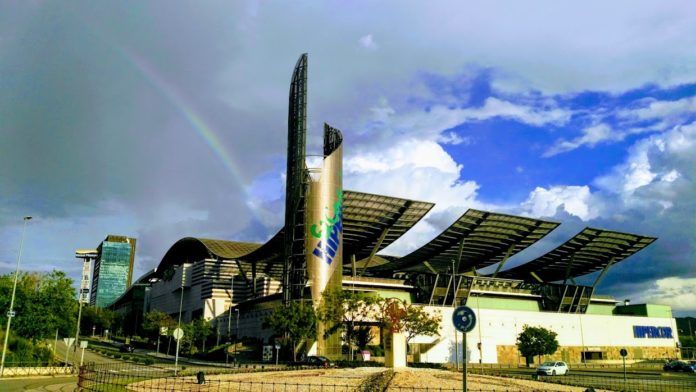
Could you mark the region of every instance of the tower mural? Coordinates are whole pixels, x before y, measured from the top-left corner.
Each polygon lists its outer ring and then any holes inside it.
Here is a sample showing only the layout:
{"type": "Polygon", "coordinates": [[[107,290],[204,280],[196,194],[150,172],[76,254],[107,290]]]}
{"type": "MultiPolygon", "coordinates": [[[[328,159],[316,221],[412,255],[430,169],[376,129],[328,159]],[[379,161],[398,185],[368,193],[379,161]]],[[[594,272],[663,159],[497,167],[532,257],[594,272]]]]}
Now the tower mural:
{"type": "MultiPolygon", "coordinates": [[[[321,168],[311,169],[307,195],[307,211],[306,215],[307,229],[306,257],[308,269],[308,275],[312,302],[315,307],[321,305],[323,293],[327,290],[340,290],[342,282],[343,220],[342,156],[342,137],[340,131],[325,123],[324,128],[324,157],[321,168]]],[[[334,357],[341,356],[341,342],[338,333],[325,338],[324,334],[328,327],[320,321],[317,330],[317,349],[319,354],[334,357]]]]}

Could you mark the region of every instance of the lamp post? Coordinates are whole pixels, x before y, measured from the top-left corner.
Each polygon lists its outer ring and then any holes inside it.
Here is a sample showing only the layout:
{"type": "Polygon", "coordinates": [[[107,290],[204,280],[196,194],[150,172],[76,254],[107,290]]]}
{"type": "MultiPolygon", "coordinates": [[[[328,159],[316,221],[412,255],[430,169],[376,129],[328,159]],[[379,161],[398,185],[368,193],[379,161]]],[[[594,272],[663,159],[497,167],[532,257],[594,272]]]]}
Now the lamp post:
{"type": "Polygon", "coordinates": [[[75,344],[74,353],[76,353],[79,342],[80,327],[82,308],[87,296],[89,292],[89,275],[91,260],[96,259],[98,255],[96,250],[76,250],[75,257],[82,260],[83,265],[80,289],[78,296],[79,307],[76,328],[75,344]]]}
{"type": "Polygon", "coordinates": [[[235,308],[236,316],[236,327],[235,332],[234,351],[234,361],[236,364],[237,360],[237,356],[236,345],[238,340],[239,334],[239,317],[240,311],[239,313],[239,308],[235,308]]]}
{"type": "Polygon", "coordinates": [[[15,297],[20,264],[23,247],[24,238],[26,229],[27,222],[33,218],[30,216],[25,216],[23,219],[23,228],[20,242],[20,246],[19,251],[16,267],[9,311],[7,313],[7,322],[2,354],[2,357],[0,361],[0,377],[2,377],[4,373],[4,365],[6,354],[8,339],[10,331],[11,321],[15,314],[13,309],[15,297]]]}

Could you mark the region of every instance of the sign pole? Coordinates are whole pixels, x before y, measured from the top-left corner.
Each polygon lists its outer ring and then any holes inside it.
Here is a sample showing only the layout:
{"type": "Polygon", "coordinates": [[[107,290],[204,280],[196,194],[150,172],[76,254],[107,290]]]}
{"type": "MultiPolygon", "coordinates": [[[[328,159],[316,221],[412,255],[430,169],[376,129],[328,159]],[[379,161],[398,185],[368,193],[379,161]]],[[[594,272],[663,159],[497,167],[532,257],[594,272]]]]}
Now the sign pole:
{"type": "Polygon", "coordinates": [[[463,332],[463,339],[462,337],[463,343],[463,392],[467,392],[467,364],[468,360],[467,355],[467,343],[466,332],[463,332]]]}
{"type": "Polygon", "coordinates": [[[476,316],[472,309],[466,306],[460,306],[455,309],[452,315],[452,319],[455,330],[455,343],[456,339],[457,331],[461,331],[463,335],[462,339],[463,347],[463,391],[467,392],[467,368],[468,362],[467,339],[467,332],[472,331],[476,324],[476,316]]]}
{"type": "Polygon", "coordinates": [[[626,391],[627,378],[626,369],[626,364],[625,359],[628,353],[626,349],[624,348],[623,347],[620,351],[620,355],[622,356],[623,364],[624,385],[624,386],[623,390],[626,391]]]}
{"type": "Polygon", "coordinates": [[[455,331],[454,335],[455,341],[455,361],[456,369],[458,372],[459,368],[458,351],[458,334],[456,330],[455,331]]]}

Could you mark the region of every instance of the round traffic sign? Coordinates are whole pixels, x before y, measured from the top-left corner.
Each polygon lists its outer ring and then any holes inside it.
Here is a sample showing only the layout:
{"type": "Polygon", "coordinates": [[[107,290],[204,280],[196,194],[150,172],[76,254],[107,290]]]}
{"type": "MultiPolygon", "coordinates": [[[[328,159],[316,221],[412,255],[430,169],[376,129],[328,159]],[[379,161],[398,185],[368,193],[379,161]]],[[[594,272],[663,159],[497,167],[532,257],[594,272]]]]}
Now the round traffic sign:
{"type": "Polygon", "coordinates": [[[172,336],[177,340],[178,340],[182,338],[184,334],[183,330],[181,328],[177,328],[173,330],[172,336]]]}
{"type": "Polygon", "coordinates": [[[470,332],[475,327],[476,323],[476,316],[473,310],[466,306],[460,306],[455,309],[452,316],[452,320],[455,327],[458,331],[465,333],[470,332]]]}
{"type": "Polygon", "coordinates": [[[626,349],[624,348],[623,347],[620,351],[620,355],[623,357],[626,357],[628,353],[626,349]]]}

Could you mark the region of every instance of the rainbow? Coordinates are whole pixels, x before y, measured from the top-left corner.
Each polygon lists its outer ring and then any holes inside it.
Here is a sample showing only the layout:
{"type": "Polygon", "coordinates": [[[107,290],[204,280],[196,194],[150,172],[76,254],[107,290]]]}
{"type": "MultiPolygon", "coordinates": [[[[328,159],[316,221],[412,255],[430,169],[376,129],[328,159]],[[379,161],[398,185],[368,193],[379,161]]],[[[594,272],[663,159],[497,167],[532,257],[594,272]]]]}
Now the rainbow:
{"type": "Polygon", "coordinates": [[[180,112],[195,132],[215,154],[220,160],[226,169],[241,188],[248,195],[247,187],[244,184],[244,178],[241,171],[233,158],[225,149],[221,141],[210,126],[202,119],[178,92],[176,88],[159,75],[151,64],[141,57],[126,48],[120,47],[119,49],[123,55],[145,78],[158,91],[180,112]]]}

